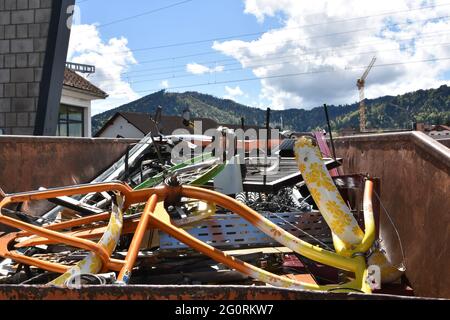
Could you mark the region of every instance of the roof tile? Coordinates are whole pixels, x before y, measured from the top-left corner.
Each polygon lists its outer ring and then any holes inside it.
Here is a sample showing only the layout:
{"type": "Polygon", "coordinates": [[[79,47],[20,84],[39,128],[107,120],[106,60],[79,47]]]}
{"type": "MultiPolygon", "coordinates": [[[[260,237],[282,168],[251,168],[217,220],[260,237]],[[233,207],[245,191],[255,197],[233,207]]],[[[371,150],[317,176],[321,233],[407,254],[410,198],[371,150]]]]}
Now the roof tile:
{"type": "Polygon", "coordinates": [[[64,83],[63,81],[64,86],[65,86],[88,92],[94,95],[104,99],[109,95],[103,91],[81,76],[79,75],[75,72],[71,70],[66,68],[64,74],[64,83]]]}

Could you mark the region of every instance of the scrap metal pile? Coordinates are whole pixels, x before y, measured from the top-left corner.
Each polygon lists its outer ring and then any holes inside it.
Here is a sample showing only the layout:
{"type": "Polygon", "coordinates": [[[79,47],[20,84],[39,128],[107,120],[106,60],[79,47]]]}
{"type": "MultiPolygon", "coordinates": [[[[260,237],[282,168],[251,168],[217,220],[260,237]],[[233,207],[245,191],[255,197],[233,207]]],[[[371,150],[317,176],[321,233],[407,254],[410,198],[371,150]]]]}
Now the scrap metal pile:
{"type": "MultiPolygon", "coordinates": [[[[379,274],[384,282],[395,281],[401,274],[389,262],[384,251],[377,246],[375,225],[372,207],[373,180],[362,176],[354,177],[357,185],[356,191],[364,193],[364,214],[352,211],[337,189],[315,142],[309,137],[300,138],[291,148],[296,157],[288,159],[295,164],[302,179],[275,191],[259,192],[243,190],[247,159],[239,159],[238,155],[225,155],[205,152],[174,164],[172,157],[175,149],[192,150],[202,149],[212,140],[208,137],[188,136],[148,136],[135,145],[112,167],[88,184],[2,196],[0,206],[0,224],[11,229],[0,236],[0,284],[48,285],[73,288],[85,284],[97,285],[110,284],[125,285],[140,284],[230,284],[269,285],[288,288],[329,291],[358,291],[370,293],[377,282],[377,273],[370,273],[374,266],[380,270],[379,274]]],[[[247,141],[236,141],[247,153],[251,144],[247,141]]],[[[265,173],[267,166],[267,162],[262,161],[265,173]]],[[[270,158],[283,157],[275,153],[270,158]]]]}

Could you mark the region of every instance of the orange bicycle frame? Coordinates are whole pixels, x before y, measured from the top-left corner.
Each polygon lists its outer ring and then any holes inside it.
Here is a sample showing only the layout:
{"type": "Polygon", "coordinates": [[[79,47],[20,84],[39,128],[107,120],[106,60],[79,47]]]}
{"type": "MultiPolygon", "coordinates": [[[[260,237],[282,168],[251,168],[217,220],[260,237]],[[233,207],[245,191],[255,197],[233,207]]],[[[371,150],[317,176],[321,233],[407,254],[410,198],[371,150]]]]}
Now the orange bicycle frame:
{"type": "MultiPolygon", "coordinates": [[[[134,266],[145,231],[150,228],[156,228],[168,234],[197,251],[202,253],[217,261],[250,277],[274,286],[290,288],[317,290],[338,290],[344,288],[370,292],[370,287],[366,284],[367,270],[364,256],[356,254],[350,257],[341,255],[310,244],[295,237],[245,205],[229,197],[210,190],[189,186],[165,186],[142,190],[134,191],[126,184],[113,182],[78,186],[12,195],[7,195],[0,203],[0,223],[23,231],[5,236],[0,242],[0,256],[56,273],[64,273],[68,270],[67,266],[22,255],[8,249],[15,240],[26,236],[35,235],[46,243],[54,243],[63,244],[93,252],[101,258],[103,271],[113,270],[119,273],[118,280],[126,283],[134,266]],[[213,203],[241,216],[263,232],[295,252],[317,262],[350,272],[355,275],[354,280],[344,285],[333,285],[323,286],[296,281],[283,276],[276,275],[239,260],[193,237],[184,230],[175,226],[155,213],[156,204],[160,202],[176,203],[183,197],[213,203]],[[2,215],[1,210],[9,204],[29,201],[50,199],[60,197],[105,192],[114,190],[125,197],[124,211],[134,204],[146,203],[144,211],[138,222],[130,224],[122,230],[121,234],[135,232],[125,260],[112,259],[101,246],[91,241],[78,236],[73,232],[68,234],[59,232],[74,227],[80,227],[93,222],[105,221],[110,214],[106,213],[43,227],[34,226],[24,222],[2,215]]],[[[372,181],[366,180],[365,200],[367,210],[371,211],[372,181]]],[[[370,217],[374,213],[365,211],[365,216],[370,217]]],[[[32,239],[28,244],[34,244],[32,239]]],[[[89,238],[85,233],[84,237],[89,238]]]]}

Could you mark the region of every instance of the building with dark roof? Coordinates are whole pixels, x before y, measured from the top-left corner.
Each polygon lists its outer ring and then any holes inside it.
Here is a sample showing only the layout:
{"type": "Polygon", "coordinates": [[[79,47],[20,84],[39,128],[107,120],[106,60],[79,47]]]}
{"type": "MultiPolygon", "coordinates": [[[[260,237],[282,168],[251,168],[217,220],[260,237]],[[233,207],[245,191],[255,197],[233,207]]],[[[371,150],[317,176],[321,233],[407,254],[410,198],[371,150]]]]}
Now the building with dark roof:
{"type": "Polygon", "coordinates": [[[418,131],[424,132],[426,134],[435,139],[446,138],[450,138],[450,126],[442,125],[431,125],[420,123],[416,124],[415,125],[415,129],[418,131]]]}
{"type": "MultiPolygon", "coordinates": [[[[117,112],[95,135],[96,137],[113,138],[142,138],[151,132],[155,135],[159,134],[168,135],[172,134],[177,130],[182,129],[194,133],[193,129],[185,126],[183,122],[183,118],[178,116],[162,116],[157,129],[151,118],[151,115],[144,113],[122,112],[117,112]]],[[[206,118],[194,118],[193,122],[201,122],[202,126],[202,133],[210,129],[216,128],[219,126],[216,121],[206,118]]]]}
{"type": "MultiPolygon", "coordinates": [[[[196,118],[192,119],[196,126],[195,133],[193,128],[188,127],[187,128],[183,122],[183,118],[179,116],[162,116],[157,129],[151,118],[151,115],[144,113],[122,112],[117,112],[114,116],[109,119],[104,125],[95,135],[95,137],[112,138],[142,138],[151,132],[155,135],[159,134],[168,135],[174,134],[175,131],[180,129],[189,131],[192,134],[205,134],[205,132],[211,129],[216,129],[220,127],[226,127],[233,130],[237,130],[242,128],[241,125],[229,124],[221,124],[209,118],[196,118]]],[[[246,125],[245,130],[253,129],[257,137],[259,137],[260,130],[265,130],[265,127],[253,125],[246,125]]]]}
{"type": "Polygon", "coordinates": [[[64,77],[63,86],[65,89],[69,89],[83,93],[87,93],[91,96],[96,96],[101,99],[104,99],[109,96],[103,91],[84,78],[76,73],[76,72],[66,68],[64,73],[64,77]]]}

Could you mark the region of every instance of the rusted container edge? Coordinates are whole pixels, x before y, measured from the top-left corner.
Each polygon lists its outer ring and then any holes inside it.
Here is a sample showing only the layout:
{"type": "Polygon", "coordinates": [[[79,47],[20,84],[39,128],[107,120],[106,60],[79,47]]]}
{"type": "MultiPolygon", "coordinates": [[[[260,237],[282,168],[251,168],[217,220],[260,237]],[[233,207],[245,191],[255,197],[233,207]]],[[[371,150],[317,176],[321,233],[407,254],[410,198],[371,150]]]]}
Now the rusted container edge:
{"type": "Polygon", "coordinates": [[[135,143],[139,142],[139,139],[107,138],[97,138],[75,137],[47,137],[25,136],[14,136],[2,135],[0,138],[0,143],[26,143],[30,142],[47,143],[74,143],[72,142],[81,143],[93,144],[112,143],[121,143],[128,144],[135,143]]]}
{"type": "Polygon", "coordinates": [[[411,142],[418,147],[424,150],[429,154],[433,155],[436,160],[440,161],[450,167],[450,148],[421,132],[411,131],[412,132],[389,133],[362,135],[339,137],[334,140],[337,144],[341,143],[368,142],[388,142],[390,143],[406,141],[411,142]]]}
{"type": "Polygon", "coordinates": [[[423,300],[428,298],[407,297],[387,295],[368,295],[356,293],[331,293],[296,290],[284,289],[269,287],[229,286],[187,286],[183,285],[163,286],[88,286],[76,290],[39,286],[0,286],[0,300],[251,300],[423,300]]]}

